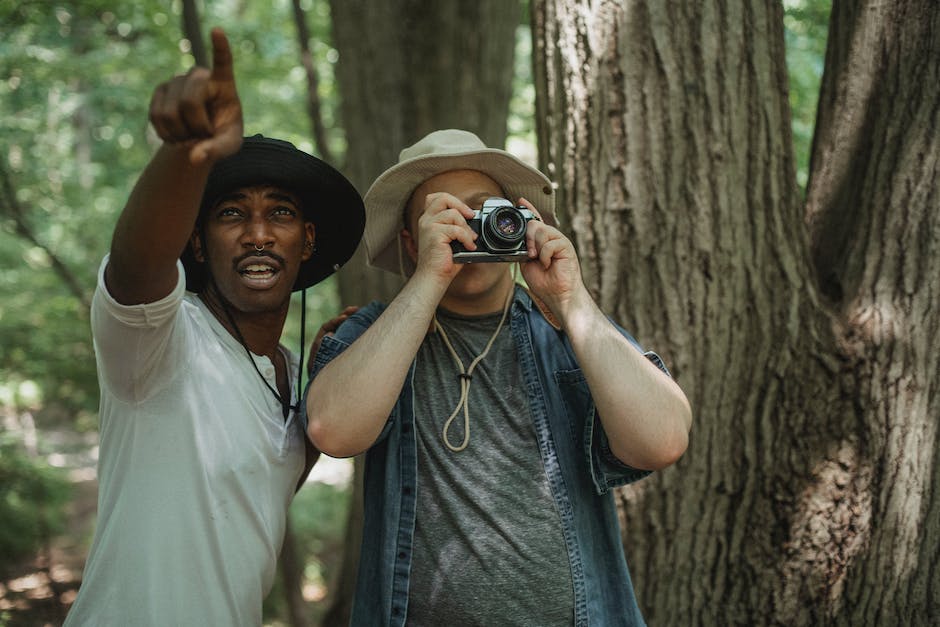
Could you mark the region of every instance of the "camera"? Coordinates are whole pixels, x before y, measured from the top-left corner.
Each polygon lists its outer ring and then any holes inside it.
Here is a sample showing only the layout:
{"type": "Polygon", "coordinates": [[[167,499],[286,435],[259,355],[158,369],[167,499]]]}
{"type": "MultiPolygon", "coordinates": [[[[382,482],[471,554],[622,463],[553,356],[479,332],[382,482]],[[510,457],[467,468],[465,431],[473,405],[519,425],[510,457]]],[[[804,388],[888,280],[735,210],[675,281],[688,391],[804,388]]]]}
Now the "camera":
{"type": "Polygon", "coordinates": [[[451,241],[454,263],[501,262],[528,261],[525,239],[526,228],[529,221],[539,219],[534,213],[524,206],[515,206],[508,200],[492,196],[486,200],[480,210],[475,211],[473,217],[467,219],[468,226],[479,236],[476,241],[477,247],[476,251],[467,251],[459,241],[451,241]]]}

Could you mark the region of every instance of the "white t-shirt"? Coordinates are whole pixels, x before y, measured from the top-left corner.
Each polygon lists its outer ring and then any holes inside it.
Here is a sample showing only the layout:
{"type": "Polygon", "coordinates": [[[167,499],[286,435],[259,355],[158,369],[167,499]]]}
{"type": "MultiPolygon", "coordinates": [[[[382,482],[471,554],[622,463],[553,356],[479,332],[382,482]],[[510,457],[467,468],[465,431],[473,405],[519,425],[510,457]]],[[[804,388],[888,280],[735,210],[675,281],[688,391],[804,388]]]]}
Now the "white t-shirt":
{"type": "MultiPolygon", "coordinates": [[[[244,626],[262,624],[262,602],[271,587],[286,524],[287,509],[304,466],[304,434],[296,411],[285,422],[280,405],[253,368],[244,347],[232,337],[198,298],[185,292],[184,268],[178,264],[179,280],[172,294],[154,303],[126,307],[113,300],[103,284],[107,257],[100,267],[91,318],[101,391],[98,520],[80,591],[65,625],[244,626]]],[[[275,387],[274,366],[267,357],[253,356],[261,372],[275,387]]],[[[295,381],[298,361],[281,346],[286,356],[295,381]]]]}

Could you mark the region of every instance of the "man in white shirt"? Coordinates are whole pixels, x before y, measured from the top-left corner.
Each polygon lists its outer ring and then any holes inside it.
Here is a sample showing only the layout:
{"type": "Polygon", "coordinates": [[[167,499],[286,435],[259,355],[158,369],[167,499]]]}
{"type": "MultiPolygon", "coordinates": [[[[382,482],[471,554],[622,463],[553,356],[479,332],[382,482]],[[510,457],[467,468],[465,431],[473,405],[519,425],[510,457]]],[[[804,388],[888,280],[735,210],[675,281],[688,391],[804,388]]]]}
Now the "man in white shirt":
{"type": "Polygon", "coordinates": [[[242,113],[233,74],[230,47],[221,29],[212,32],[213,69],[196,68],[157,87],[151,102],[150,121],[164,142],[139,179],[116,226],[109,255],[102,262],[91,314],[101,391],[98,525],[80,591],[66,625],[261,625],[262,600],[271,588],[292,496],[319,453],[307,444],[298,415],[300,361],[279,343],[292,292],[320,282],[351,257],[364,229],[363,201],[352,185],[332,167],[283,141],[257,136],[243,138],[242,113]]]}

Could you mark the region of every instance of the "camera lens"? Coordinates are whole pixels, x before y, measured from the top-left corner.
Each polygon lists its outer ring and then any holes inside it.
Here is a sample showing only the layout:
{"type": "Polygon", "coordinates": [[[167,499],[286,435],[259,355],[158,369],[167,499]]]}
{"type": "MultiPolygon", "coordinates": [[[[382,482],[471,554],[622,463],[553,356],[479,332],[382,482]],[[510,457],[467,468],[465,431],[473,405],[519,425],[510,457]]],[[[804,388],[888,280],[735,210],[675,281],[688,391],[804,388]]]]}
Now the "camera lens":
{"type": "Polygon", "coordinates": [[[500,207],[489,215],[484,226],[485,231],[499,248],[514,247],[525,237],[525,219],[515,207],[500,207]]]}
{"type": "Polygon", "coordinates": [[[515,236],[519,228],[519,222],[511,216],[507,215],[502,215],[496,219],[494,227],[499,233],[507,237],[511,237],[515,236]]]}

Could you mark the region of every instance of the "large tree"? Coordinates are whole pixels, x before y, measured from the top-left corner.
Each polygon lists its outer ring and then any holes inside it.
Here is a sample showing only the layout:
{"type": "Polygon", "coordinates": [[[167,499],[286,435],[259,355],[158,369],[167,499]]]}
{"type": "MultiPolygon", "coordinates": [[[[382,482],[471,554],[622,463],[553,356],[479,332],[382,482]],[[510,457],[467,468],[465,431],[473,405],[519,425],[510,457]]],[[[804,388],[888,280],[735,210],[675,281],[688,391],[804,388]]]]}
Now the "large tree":
{"type": "Polygon", "coordinates": [[[664,356],[693,404],[695,419],[689,450],[678,465],[621,493],[625,544],[640,603],[650,622],[657,625],[730,624],[843,625],[926,624],[939,614],[940,476],[938,453],[938,307],[931,307],[940,271],[940,213],[938,209],[940,98],[940,6],[931,0],[834,2],[806,200],[795,181],[781,2],[536,0],[532,8],[541,163],[559,184],[558,200],[564,224],[573,235],[590,288],[602,306],[664,356]]]}

